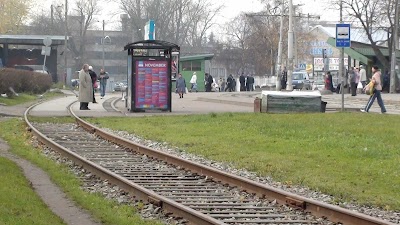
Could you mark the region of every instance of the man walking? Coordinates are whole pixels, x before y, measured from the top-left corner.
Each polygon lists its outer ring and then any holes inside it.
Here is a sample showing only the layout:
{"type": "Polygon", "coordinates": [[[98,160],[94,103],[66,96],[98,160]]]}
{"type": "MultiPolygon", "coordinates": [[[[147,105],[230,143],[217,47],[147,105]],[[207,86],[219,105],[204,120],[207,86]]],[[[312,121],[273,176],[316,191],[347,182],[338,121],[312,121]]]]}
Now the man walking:
{"type": "Polygon", "coordinates": [[[197,93],[197,76],[196,72],[193,72],[193,74],[190,81],[191,87],[190,91],[188,92],[196,91],[197,93]]]}
{"type": "Polygon", "coordinates": [[[99,79],[100,83],[100,87],[101,99],[103,99],[105,95],[105,91],[107,82],[107,79],[109,79],[108,73],[102,68],[100,71],[100,77],[99,79]]]}
{"type": "Polygon", "coordinates": [[[89,68],[89,64],[84,64],[81,71],[79,73],[79,83],[80,81],[79,88],[79,95],[78,99],[80,103],[80,110],[90,110],[88,107],[89,102],[93,100],[92,94],[93,92],[93,87],[92,80],[88,72],[89,68]]]}

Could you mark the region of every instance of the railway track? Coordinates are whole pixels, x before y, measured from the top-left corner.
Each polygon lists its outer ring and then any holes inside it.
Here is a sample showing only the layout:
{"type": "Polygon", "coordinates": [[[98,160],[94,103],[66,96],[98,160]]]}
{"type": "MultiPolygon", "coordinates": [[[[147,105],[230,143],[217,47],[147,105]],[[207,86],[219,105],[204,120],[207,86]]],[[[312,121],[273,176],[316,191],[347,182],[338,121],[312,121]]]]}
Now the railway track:
{"type": "Polygon", "coordinates": [[[69,108],[71,115],[75,117],[77,124],[33,124],[29,121],[27,116],[32,107],[25,112],[25,120],[31,132],[43,143],[92,173],[118,186],[140,200],[151,203],[163,209],[165,213],[184,218],[191,224],[250,224],[323,224],[366,225],[395,225],[388,222],[331,205],[308,199],[209,167],[160,152],[140,145],[106,132],[82,120],[69,108]]]}

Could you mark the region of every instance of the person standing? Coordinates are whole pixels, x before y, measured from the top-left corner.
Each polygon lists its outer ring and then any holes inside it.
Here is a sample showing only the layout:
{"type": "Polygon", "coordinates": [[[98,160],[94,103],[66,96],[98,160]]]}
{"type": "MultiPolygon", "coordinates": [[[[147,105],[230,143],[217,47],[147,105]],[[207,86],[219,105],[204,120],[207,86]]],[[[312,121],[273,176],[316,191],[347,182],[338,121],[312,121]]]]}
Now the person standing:
{"type": "Polygon", "coordinates": [[[102,68],[100,71],[100,77],[99,79],[100,83],[100,87],[101,99],[103,99],[105,95],[105,92],[107,83],[107,79],[109,79],[108,73],[102,68]]]}
{"type": "Polygon", "coordinates": [[[240,87],[240,91],[246,91],[246,88],[245,83],[246,79],[243,73],[242,73],[239,78],[240,87]]]}
{"type": "Polygon", "coordinates": [[[355,68],[353,68],[353,69],[349,71],[349,78],[351,90],[351,96],[356,96],[357,85],[356,80],[356,75],[355,68]]]}
{"type": "Polygon", "coordinates": [[[287,71],[285,66],[282,72],[281,81],[281,89],[286,90],[287,80],[287,71]]]}
{"type": "Polygon", "coordinates": [[[80,72],[79,73],[79,83],[80,81],[79,88],[79,95],[78,99],[80,103],[80,110],[90,110],[88,107],[89,102],[93,100],[92,94],[93,92],[93,87],[92,80],[89,74],[89,66],[88,64],[84,64],[80,72]]]}
{"type": "Polygon", "coordinates": [[[225,78],[223,78],[221,84],[220,91],[223,92],[224,92],[226,87],[226,83],[225,78]]]}
{"type": "Polygon", "coordinates": [[[249,91],[254,91],[254,83],[255,81],[254,76],[250,75],[249,75],[248,79],[249,79],[251,80],[247,82],[249,82],[249,91]]]}
{"type": "Polygon", "coordinates": [[[373,93],[370,97],[368,102],[364,109],[359,110],[362,112],[369,112],[370,109],[376,98],[381,109],[381,114],[386,113],[386,109],[384,105],[384,103],[381,96],[382,87],[381,82],[381,73],[378,67],[379,66],[374,66],[373,65],[372,70],[373,75],[370,82],[372,82],[374,88],[373,93]]]}
{"type": "Polygon", "coordinates": [[[360,65],[360,73],[359,71],[360,77],[360,81],[363,87],[364,89],[365,87],[367,79],[366,72],[366,71],[363,65],[360,65]]]}
{"type": "Polygon", "coordinates": [[[189,92],[195,91],[198,92],[197,89],[197,76],[196,72],[193,72],[193,74],[190,81],[191,87],[190,91],[189,92]]]}
{"type": "Polygon", "coordinates": [[[206,92],[211,92],[213,82],[213,78],[210,74],[206,73],[205,76],[205,86],[206,92]]]}
{"type": "Polygon", "coordinates": [[[224,91],[226,92],[228,90],[230,92],[232,92],[233,88],[232,89],[233,85],[233,79],[234,79],[232,75],[233,74],[230,74],[227,79],[227,82],[226,87],[224,91]]]}
{"type": "Polygon", "coordinates": [[[96,99],[95,98],[95,88],[97,88],[97,74],[93,71],[93,67],[91,66],[89,66],[89,74],[92,80],[92,88],[93,86],[92,90],[93,94],[92,93],[93,98],[92,101],[93,103],[97,103],[96,99]]]}
{"type": "Polygon", "coordinates": [[[184,78],[183,78],[181,73],[179,73],[178,78],[176,81],[176,87],[177,93],[178,93],[180,98],[183,98],[184,93],[186,93],[186,83],[184,78]]]}

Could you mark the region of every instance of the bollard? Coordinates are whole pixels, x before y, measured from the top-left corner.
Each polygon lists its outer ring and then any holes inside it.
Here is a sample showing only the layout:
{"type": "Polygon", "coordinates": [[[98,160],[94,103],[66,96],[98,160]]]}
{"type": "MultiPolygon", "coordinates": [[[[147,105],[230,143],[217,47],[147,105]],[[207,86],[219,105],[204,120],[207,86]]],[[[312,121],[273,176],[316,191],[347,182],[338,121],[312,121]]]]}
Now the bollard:
{"type": "Polygon", "coordinates": [[[254,112],[256,113],[260,113],[261,111],[261,99],[257,97],[256,97],[254,101],[254,112]]]}

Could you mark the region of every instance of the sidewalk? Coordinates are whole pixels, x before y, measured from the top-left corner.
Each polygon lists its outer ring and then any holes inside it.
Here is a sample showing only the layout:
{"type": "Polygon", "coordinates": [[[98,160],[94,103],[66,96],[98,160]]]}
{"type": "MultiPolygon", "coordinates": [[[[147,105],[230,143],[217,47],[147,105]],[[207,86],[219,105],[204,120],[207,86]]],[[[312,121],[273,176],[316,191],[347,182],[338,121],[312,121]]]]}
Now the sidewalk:
{"type": "MultiPolygon", "coordinates": [[[[166,115],[199,114],[231,112],[253,112],[254,107],[253,105],[255,97],[261,97],[261,92],[214,92],[188,93],[184,95],[184,98],[180,99],[178,95],[174,93],[172,95],[172,112],[157,112],[134,113],[128,112],[125,106],[125,101],[121,100],[122,92],[111,93],[107,93],[103,100],[96,93],[97,104],[89,103],[90,110],[85,111],[79,110],[79,105],[78,98],[70,91],[63,90],[65,96],[45,102],[37,106],[32,110],[30,115],[35,116],[69,116],[66,107],[73,103],[73,108],[77,115],[85,117],[120,116],[166,115]]],[[[345,93],[344,100],[344,107],[353,111],[363,108],[369,99],[369,95],[361,94],[354,96],[345,93]]],[[[400,114],[400,94],[390,94],[384,93],[382,97],[389,114],[400,114]]],[[[0,116],[22,116],[24,112],[30,104],[25,105],[11,106],[4,106],[0,105],[0,116]]],[[[327,109],[334,109],[339,112],[341,108],[342,95],[333,93],[335,94],[322,95],[322,101],[327,101],[327,109]]],[[[381,111],[376,101],[369,112],[377,113],[381,111]]]]}

